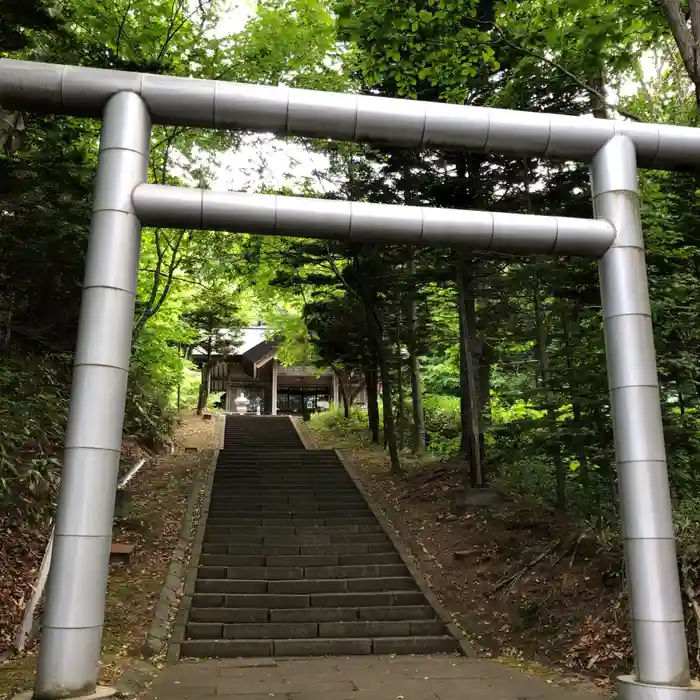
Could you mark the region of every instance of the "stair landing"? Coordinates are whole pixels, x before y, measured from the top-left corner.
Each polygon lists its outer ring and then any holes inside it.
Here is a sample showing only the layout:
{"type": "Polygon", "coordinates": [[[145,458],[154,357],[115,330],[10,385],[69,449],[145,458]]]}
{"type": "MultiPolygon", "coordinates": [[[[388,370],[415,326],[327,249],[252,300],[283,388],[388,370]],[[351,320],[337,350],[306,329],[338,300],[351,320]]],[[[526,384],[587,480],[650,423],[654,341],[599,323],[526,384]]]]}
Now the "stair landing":
{"type": "Polygon", "coordinates": [[[487,700],[603,700],[603,696],[581,684],[560,684],[555,680],[529,676],[520,671],[492,661],[442,655],[433,657],[389,657],[385,656],[340,658],[222,660],[193,662],[189,661],[167,668],[143,700],[205,700],[223,697],[240,700],[368,700],[487,700]]]}

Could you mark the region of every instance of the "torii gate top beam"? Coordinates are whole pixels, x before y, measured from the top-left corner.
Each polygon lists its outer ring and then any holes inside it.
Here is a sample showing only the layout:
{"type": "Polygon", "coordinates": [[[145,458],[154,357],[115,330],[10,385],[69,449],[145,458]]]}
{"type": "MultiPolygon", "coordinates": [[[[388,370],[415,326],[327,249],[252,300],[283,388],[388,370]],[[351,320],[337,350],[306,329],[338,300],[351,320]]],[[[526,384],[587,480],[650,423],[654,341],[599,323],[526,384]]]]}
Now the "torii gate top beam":
{"type": "Polygon", "coordinates": [[[546,113],[526,112],[428,102],[206,80],[0,59],[0,104],[7,109],[23,109],[98,118],[111,95],[125,90],[140,95],[148,107],[153,123],[235,130],[244,130],[329,139],[390,143],[394,146],[486,152],[588,162],[601,147],[617,134],[627,135],[634,143],[640,167],[662,169],[698,169],[700,162],[700,129],[670,125],[601,120],[546,113]]]}

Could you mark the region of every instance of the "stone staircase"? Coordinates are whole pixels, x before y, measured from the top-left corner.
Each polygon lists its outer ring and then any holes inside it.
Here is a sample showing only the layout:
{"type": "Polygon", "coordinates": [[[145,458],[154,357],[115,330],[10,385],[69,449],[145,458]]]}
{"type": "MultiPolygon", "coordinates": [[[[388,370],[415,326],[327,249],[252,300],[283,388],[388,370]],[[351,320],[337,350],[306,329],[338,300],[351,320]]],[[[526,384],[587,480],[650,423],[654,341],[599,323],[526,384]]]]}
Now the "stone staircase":
{"type": "Polygon", "coordinates": [[[380,654],[413,654],[457,652],[458,644],[426,599],[334,451],[305,450],[290,419],[286,417],[227,417],[223,450],[219,455],[204,538],[181,656],[194,658],[380,654]]]}

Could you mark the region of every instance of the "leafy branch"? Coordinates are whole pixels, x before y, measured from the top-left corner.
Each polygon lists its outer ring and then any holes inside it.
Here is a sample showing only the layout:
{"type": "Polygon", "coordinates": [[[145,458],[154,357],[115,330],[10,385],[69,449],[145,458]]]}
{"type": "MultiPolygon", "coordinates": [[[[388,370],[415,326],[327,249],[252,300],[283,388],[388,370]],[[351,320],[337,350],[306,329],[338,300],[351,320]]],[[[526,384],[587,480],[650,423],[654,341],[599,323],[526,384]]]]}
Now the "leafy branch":
{"type": "Polygon", "coordinates": [[[614,105],[609,102],[604,94],[587,83],[554,59],[551,59],[538,52],[531,49],[515,43],[508,38],[501,28],[494,24],[493,27],[497,32],[504,43],[515,50],[545,63],[563,73],[581,88],[597,98],[603,104],[608,108],[618,112],[622,116],[636,122],[641,122],[643,121],[639,116],[620,108],[619,105],[614,105]]]}

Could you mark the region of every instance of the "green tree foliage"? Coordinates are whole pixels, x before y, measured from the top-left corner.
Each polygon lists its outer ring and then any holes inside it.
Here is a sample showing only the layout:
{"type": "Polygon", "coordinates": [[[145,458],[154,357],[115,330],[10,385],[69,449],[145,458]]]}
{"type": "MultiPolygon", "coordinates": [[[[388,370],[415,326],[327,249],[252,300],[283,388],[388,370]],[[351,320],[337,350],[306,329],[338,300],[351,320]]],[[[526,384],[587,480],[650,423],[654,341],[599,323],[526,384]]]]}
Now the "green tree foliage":
{"type": "MultiPolygon", "coordinates": [[[[346,408],[323,419],[332,426],[366,424],[368,439],[386,443],[395,472],[402,471],[402,448],[420,450],[424,431],[429,453],[459,458],[467,485],[491,485],[605,528],[617,519],[617,490],[596,263],[577,259],[526,259],[342,242],[296,240],[163,229],[144,231],[126,432],[156,444],[171,426],[173,399],[195,342],[225,353],[234,339],[218,332],[263,318],[281,341],[281,361],[332,367],[341,381],[346,408]],[[362,417],[349,404],[363,387],[367,394],[367,415],[362,417]]],[[[247,22],[238,23],[228,2],[68,0],[55,8],[46,2],[0,0],[2,55],[167,74],[244,81],[605,118],[694,124],[698,113],[697,53],[700,1],[508,0],[411,0],[261,1],[247,22]]],[[[1,489],[27,503],[51,491],[65,415],[98,134],[94,122],[2,112],[0,134],[0,350],[1,489]]],[[[695,175],[641,172],[640,186],[670,473],[682,542],[682,572],[692,591],[700,561],[696,552],[700,405],[698,183],[695,175]]],[[[306,147],[325,158],[329,167],[313,181],[277,193],[387,203],[589,217],[588,174],[583,166],[532,159],[312,141],[306,147]]],[[[224,160],[246,137],[175,127],[155,128],[150,177],[153,182],[205,186],[213,184],[224,160]]]]}
{"type": "MultiPolygon", "coordinates": [[[[47,483],[54,484],[66,414],[72,353],[75,343],[99,126],[93,121],[0,112],[0,351],[2,355],[0,389],[0,497],[15,500],[40,471],[47,483]]],[[[261,2],[250,21],[227,22],[231,4],[222,0],[207,2],[124,0],[107,3],[78,0],[55,4],[51,2],[2,0],[0,7],[0,56],[195,77],[321,86],[326,81],[338,87],[343,79],[333,62],[334,30],[330,16],[320,3],[304,0],[294,3],[261,2]]],[[[171,431],[175,396],[188,362],[186,349],[198,338],[203,305],[234,329],[242,324],[241,316],[232,305],[223,313],[221,295],[231,300],[252,282],[236,273],[244,269],[242,238],[173,230],[145,230],[143,238],[125,433],[156,447],[171,431]]],[[[152,145],[150,179],[159,183],[207,185],[219,167],[219,151],[237,147],[238,135],[179,128],[155,127],[152,145]]],[[[45,488],[36,503],[47,503],[45,488]]]]}
{"type": "Polygon", "coordinates": [[[489,38],[489,27],[493,19],[493,0],[441,0],[435,4],[405,0],[353,2],[341,0],[337,5],[341,37],[356,47],[349,60],[349,66],[359,74],[362,80],[372,85],[381,85],[400,96],[415,97],[428,87],[437,96],[448,101],[463,102],[468,97],[471,85],[481,80],[483,73],[498,66],[489,38]]]}

